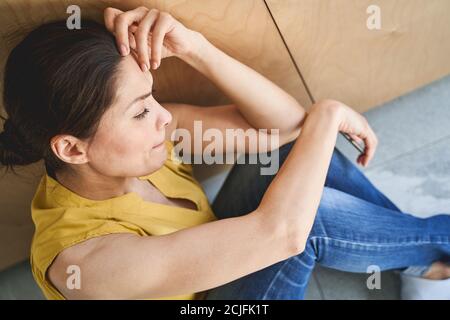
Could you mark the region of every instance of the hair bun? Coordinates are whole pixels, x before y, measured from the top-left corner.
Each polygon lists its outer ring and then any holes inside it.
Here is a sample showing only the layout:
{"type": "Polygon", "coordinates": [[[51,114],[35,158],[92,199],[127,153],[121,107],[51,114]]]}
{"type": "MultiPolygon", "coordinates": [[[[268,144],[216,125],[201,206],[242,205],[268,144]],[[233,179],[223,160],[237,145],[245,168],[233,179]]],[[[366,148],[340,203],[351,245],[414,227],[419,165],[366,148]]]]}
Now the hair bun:
{"type": "Polygon", "coordinates": [[[10,119],[6,119],[4,126],[3,132],[0,133],[0,163],[5,166],[22,165],[27,165],[35,162],[41,159],[42,156],[35,154],[27,147],[20,141],[20,137],[15,127],[10,119]]]}
{"type": "Polygon", "coordinates": [[[14,126],[10,118],[6,118],[4,124],[3,129],[3,133],[6,134],[14,132],[14,126]]]}

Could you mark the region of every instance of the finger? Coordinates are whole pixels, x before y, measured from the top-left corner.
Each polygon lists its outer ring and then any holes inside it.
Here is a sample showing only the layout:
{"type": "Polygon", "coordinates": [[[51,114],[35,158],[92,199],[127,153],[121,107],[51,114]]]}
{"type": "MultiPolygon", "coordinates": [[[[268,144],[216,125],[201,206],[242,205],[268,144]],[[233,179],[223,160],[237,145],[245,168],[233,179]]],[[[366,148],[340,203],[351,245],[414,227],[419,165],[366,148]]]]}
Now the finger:
{"type": "Polygon", "coordinates": [[[362,143],[363,141],[361,138],[354,134],[349,133],[348,135],[354,140],[359,143],[362,143]]]}
{"type": "Polygon", "coordinates": [[[364,155],[363,153],[361,154],[357,157],[357,163],[361,165],[363,165],[363,161],[364,155]]]}
{"type": "Polygon", "coordinates": [[[369,130],[371,139],[371,153],[368,157],[367,164],[372,160],[375,154],[375,152],[377,148],[378,144],[378,140],[376,135],[370,127],[369,126],[369,130]]]}
{"type": "Polygon", "coordinates": [[[129,34],[129,43],[131,50],[132,51],[136,51],[136,42],[134,34],[131,31],[129,34]]]}
{"type": "Polygon", "coordinates": [[[153,69],[157,69],[159,66],[161,61],[163,45],[164,38],[166,34],[170,29],[172,20],[170,19],[170,15],[166,13],[161,13],[152,33],[152,43],[151,48],[152,46],[151,55],[152,65],[153,69]]]}
{"type": "Polygon", "coordinates": [[[126,55],[130,52],[129,43],[129,27],[135,22],[141,21],[143,17],[148,13],[148,9],[144,7],[139,7],[135,9],[118,15],[114,21],[114,27],[117,44],[120,51],[122,55],[126,55]]]}
{"type": "Polygon", "coordinates": [[[133,50],[130,51],[130,53],[137,62],[138,60],[138,56],[136,50],[131,49],[133,50]]]}
{"type": "MultiPolygon", "coordinates": [[[[349,136],[364,150],[365,148],[364,140],[359,137],[358,136],[354,134],[348,133],[349,136]]],[[[357,159],[357,163],[362,165],[362,161],[364,153],[364,151],[359,155],[358,155],[357,159]]]]}
{"type": "Polygon", "coordinates": [[[369,152],[370,146],[370,142],[368,142],[368,138],[364,138],[366,137],[362,138],[363,142],[363,152],[359,154],[357,158],[357,162],[363,166],[365,166],[367,160],[367,156],[369,152]]]}
{"type": "Polygon", "coordinates": [[[359,145],[363,148],[364,148],[364,144],[363,139],[362,139],[356,135],[354,134],[348,134],[350,137],[351,138],[359,145]]]}
{"type": "Polygon", "coordinates": [[[105,26],[109,32],[115,33],[114,26],[114,21],[116,18],[118,16],[124,12],[116,8],[108,7],[104,10],[104,20],[105,26]]]}
{"type": "Polygon", "coordinates": [[[129,28],[129,32],[133,33],[133,34],[137,31],[138,27],[138,24],[137,23],[133,23],[129,28]]]}
{"type": "Polygon", "coordinates": [[[363,158],[363,162],[364,166],[367,166],[372,159],[374,155],[376,148],[376,143],[373,137],[371,136],[370,136],[365,140],[366,146],[363,158]]]}
{"type": "Polygon", "coordinates": [[[138,60],[142,70],[145,71],[145,67],[148,71],[150,69],[149,56],[149,48],[148,39],[150,30],[159,16],[159,10],[153,9],[148,12],[144,18],[139,24],[139,26],[135,34],[136,43],[139,60],[138,60]]]}

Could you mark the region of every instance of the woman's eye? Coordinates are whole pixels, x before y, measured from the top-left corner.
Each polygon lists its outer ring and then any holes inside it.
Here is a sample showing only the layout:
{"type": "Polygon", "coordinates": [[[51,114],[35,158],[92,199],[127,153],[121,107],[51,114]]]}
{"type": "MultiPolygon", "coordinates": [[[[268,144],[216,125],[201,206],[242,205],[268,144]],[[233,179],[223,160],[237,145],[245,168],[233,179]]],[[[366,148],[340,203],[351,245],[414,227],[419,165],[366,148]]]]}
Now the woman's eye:
{"type": "MultiPolygon", "coordinates": [[[[139,120],[144,118],[149,111],[149,108],[146,107],[142,113],[134,117],[135,118],[139,120]]],[[[152,95],[151,93],[150,97],[153,97],[153,93],[156,92],[156,89],[152,89],[152,95]]]]}
{"type": "Polygon", "coordinates": [[[147,109],[146,107],[143,112],[140,114],[134,117],[135,118],[139,120],[144,118],[145,116],[149,111],[148,107],[147,109]]]}

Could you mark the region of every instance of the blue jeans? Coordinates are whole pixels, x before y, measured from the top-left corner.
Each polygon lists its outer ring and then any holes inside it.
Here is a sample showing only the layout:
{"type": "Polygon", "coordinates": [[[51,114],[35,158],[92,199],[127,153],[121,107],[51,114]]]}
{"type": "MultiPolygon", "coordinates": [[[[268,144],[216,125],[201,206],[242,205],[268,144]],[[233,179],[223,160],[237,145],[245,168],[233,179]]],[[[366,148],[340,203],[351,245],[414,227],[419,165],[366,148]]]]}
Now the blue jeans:
{"type": "MultiPolygon", "coordinates": [[[[401,269],[414,265],[428,265],[435,261],[447,261],[450,256],[450,216],[443,214],[427,218],[419,218],[400,211],[392,202],[375,187],[359,169],[335,147],[321,199],[313,226],[307,241],[304,252],[219,287],[207,290],[204,299],[303,299],[308,282],[316,262],[326,267],[344,271],[366,273],[369,266],[376,265],[382,270],[401,269]]],[[[261,164],[249,164],[246,160],[244,164],[235,164],[212,205],[212,209],[219,219],[247,214],[257,208],[274,175],[260,175],[261,164]]],[[[282,146],[279,150],[280,165],[284,162],[295,141],[282,146]]]]}

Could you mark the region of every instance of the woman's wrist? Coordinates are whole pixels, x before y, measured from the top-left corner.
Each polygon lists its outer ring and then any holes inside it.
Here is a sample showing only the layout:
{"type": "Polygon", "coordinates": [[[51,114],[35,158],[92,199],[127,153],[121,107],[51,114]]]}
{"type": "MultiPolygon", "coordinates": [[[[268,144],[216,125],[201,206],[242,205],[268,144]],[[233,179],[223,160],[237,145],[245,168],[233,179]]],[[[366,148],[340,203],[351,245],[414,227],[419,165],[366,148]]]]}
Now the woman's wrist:
{"type": "Polygon", "coordinates": [[[313,105],[310,110],[310,113],[319,113],[323,116],[321,117],[326,117],[336,125],[335,127],[339,128],[342,122],[343,118],[342,111],[343,111],[341,106],[338,101],[330,100],[322,100],[313,105]]]}
{"type": "Polygon", "coordinates": [[[204,35],[199,32],[192,30],[192,36],[190,40],[191,45],[190,45],[188,50],[182,54],[177,56],[182,60],[193,67],[201,72],[204,70],[202,70],[205,66],[205,62],[208,56],[208,53],[212,50],[210,50],[213,45],[208,41],[204,35]]]}

